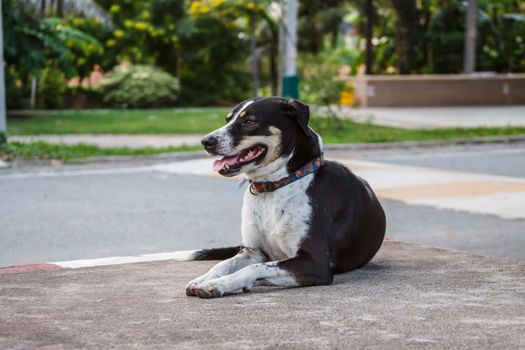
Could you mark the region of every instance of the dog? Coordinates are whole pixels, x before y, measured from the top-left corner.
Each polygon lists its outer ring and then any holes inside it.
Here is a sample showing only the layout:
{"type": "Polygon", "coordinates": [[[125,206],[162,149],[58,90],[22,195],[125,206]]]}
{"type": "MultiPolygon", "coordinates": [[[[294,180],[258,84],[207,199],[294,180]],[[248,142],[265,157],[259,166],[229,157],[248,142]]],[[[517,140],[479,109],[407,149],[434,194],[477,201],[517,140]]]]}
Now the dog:
{"type": "Polygon", "coordinates": [[[186,252],[184,260],[222,260],[206,273],[189,282],[186,287],[186,295],[204,298],[215,298],[238,291],[248,292],[255,286],[266,285],[286,287],[296,287],[332,284],[334,274],[348,272],[366,265],[375,255],[381,246],[385,234],[386,220],[382,206],[367,182],[354,174],[341,164],[324,160],[322,139],[309,126],[309,106],[297,100],[274,97],[257,97],[238,104],[226,117],[226,124],[202,138],[202,144],[210,155],[223,157],[214,161],[214,170],[223,176],[230,177],[243,173],[249,183],[243,199],[241,232],[243,245],[236,247],[203,250],[186,252]]]}

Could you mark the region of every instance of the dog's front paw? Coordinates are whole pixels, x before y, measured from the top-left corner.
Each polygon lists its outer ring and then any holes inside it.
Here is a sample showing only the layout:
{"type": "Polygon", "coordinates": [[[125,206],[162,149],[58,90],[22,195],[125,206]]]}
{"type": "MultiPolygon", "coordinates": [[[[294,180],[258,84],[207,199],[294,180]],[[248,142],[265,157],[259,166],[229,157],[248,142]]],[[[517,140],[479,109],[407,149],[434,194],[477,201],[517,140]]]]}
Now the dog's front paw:
{"type": "Polygon", "coordinates": [[[206,275],[203,275],[196,278],[189,282],[186,286],[186,295],[191,296],[197,296],[196,292],[196,288],[200,285],[204,283],[205,281],[209,279],[206,275]]]}
{"type": "Polygon", "coordinates": [[[225,292],[225,287],[218,279],[205,282],[199,285],[193,290],[196,296],[203,298],[218,298],[223,296],[225,292]]]}

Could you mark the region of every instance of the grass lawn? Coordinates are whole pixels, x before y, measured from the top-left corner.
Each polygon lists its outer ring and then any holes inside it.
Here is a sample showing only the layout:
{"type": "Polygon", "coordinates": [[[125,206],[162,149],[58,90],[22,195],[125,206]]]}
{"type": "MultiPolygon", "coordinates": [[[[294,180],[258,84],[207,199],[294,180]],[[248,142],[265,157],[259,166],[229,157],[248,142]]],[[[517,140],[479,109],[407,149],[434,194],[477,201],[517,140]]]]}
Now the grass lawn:
{"type": "Polygon", "coordinates": [[[149,155],[199,150],[202,147],[196,146],[164,147],[158,148],[151,147],[137,148],[120,147],[106,148],[101,148],[95,145],[79,144],[75,145],[55,144],[39,141],[28,143],[12,142],[0,144],[0,159],[8,160],[19,159],[58,159],[66,161],[68,160],[99,156],[134,156],[149,155]]]}
{"type": "Polygon", "coordinates": [[[225,116],[228,112],[229,108],[179,108],[173,109],[127,110],[93,110],[71,111],[36,111],[18,112],[14,115],[8,113],[7,121],[9,134],[16,135],[61,134],[204,134],[220,126],[224,121],[225,116]]]}
{"type": "MultiPolygon", "coordinates": [[[[181,108],[177,109],[141,110],[96,110],[74,111],[33,111],[8,115],[8,130],[10,135],[68,134],[204,134],[224,124],[224,117],[229,110],[226,108],[181,108]]],[[[315,117],[311,118],[310,124],[323,138],[324,143],[372,143],[398,141],[438,140],[455,138],[525,134],[525,127],[420,129],[413,130],[380,126],[332,118],[315,117]]],[[[50,158],[65,159],[109,155],[142,155],[194,150],[200,147],[180,147],[131,149],[127,148],[100,148],[95,146],[78,144],[74,146],[58,145],[41,142],[34,142],[29,144],[11,143],[0,145],[0,158],[50,158]]]]}

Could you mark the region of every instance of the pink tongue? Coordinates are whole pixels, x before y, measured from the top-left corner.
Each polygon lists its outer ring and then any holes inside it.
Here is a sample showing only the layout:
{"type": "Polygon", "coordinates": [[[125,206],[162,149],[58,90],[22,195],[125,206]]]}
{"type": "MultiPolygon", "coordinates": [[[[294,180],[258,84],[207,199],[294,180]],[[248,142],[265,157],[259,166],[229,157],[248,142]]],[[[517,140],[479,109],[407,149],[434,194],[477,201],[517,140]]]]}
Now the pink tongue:
{"type": "Polygon", "coordinates": [[[223,159],[215,160],[213,163],[213,167],[214,171],[218,171],[222,169],[226,164],[230,166],[236,163],[237,155],[233,155],[235,156],[225,157],[221,158],[223,159]]]}

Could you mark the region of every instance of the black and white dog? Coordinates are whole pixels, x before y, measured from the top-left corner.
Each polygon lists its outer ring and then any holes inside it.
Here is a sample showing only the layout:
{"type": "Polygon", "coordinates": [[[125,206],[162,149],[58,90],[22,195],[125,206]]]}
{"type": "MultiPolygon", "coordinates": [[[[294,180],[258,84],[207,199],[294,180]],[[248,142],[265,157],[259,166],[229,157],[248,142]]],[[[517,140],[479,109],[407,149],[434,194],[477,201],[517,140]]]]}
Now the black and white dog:
{"type": "Polygon", "coordinates": [[[226,125],[204,137],[202,143],[209,154],[224,157],[214,162],[214,169],[224,176],[233,176],[243,172],[250,184],[244,195],[241,231],[243,244],[238,247],[193,251],[186,255],[186,260],[226,259],[213,267],[205,274],[189,282],[186,287],[186,295],[204,298],[218,297],[240,290],[246,292],[257,285],[270,285],[288,287],[327,285],[332,283],[334,274],[346,272],[362,267],[372,259],[381,246],[385,232],[385,215],[380,203],[367,183],[340,164],[323,160],[322,139],[308,126],[309,116],[309,107],[299,101],[277,97],[251,99],[238,104],[226,117],[226,125]]]}

